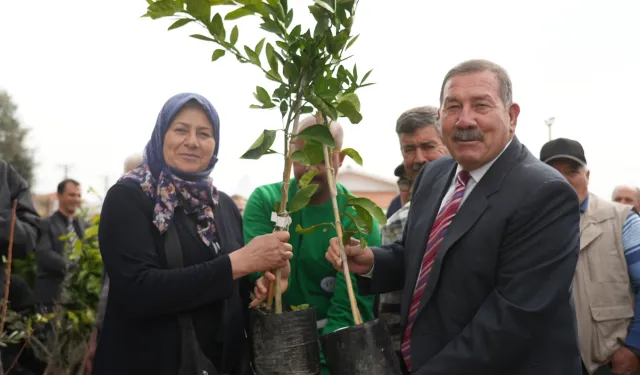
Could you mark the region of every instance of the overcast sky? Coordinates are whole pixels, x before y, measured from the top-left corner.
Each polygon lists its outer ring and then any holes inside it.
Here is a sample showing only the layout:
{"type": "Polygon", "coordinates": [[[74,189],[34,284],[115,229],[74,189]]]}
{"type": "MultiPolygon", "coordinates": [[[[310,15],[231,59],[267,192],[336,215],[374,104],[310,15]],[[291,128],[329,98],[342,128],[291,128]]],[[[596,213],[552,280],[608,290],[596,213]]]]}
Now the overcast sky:
{"type": "MultiPolygon", "coordinates": [[[[640,85],[640,2],[636,0],[618,1],[573,0],[524,2],[459,0],[455,1],[398,0],[386,2],[361,0],[354,27],[361,36],[352,49],[360,73],[373,68],[370,80],[377,83],[360,91],[364,120],[356,126],[345,121],[345,146],[359,149],[368,171],[389,176],[402,159],[393,126],[400,113],[411,107],[428,104],[437,105],[441,80],[450,67],[469,58],[485,58],[500,64],[509,71],[514,85],[514,98],[522,107],[516,134],[536,156],[548,136],[544,120],[554,115],[553,137],[573,137],[584,145],[591,171],[591,191],[608,198],[616,183],[640,184],[638,92],[640,85]]],[[[209,98],[219,112],[221,120],[220,160],[212,175],[218,187],[225,192],[248,194],[257,186],[281,179],[282,159],[276,155],[255,162],[238,159],[264,128],[279,128],[279,112],[250,109],[256,84],[271,90],[275,87],[250,65],[241,65],[229,55],[213,63],[209,60],[215,45],[187,37],[198,27],[167,31],[170,20],[141,19],[147,5],[145,0],[69,0],[62,2],[0,0],[0,88],[8,90],[18,107],[21,122],[32,130],[28,144],[36,150],[36,193],[51,192],[63,176],[61,164],[71,164],[70,176],[103,192],[106,178],[110,185],[119,177],[125,156],[142,150],[150,135],[161,106],[171,95],[185,91],[197,92],[209,98]]],[[[255,22],[243,19],[240,24],[240,42],[253,46],[263,35],[255,22]]],[[[296,21],[308,26],[312,20],[304,6],[312,1],[296,0],[296,21]]]]}

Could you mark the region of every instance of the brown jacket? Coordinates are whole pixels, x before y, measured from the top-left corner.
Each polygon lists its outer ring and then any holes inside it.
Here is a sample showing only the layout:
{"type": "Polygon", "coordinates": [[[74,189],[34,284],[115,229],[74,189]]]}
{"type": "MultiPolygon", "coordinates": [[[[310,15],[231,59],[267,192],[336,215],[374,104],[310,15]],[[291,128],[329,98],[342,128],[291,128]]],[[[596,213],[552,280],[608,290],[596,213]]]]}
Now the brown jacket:
{"type": "Polygon", "coordinates": [[[609,360],[614,351],[620,347],[626,338],[629,326],[634,315],[635,298],[630,281],[622,241],[622,228],[632,207],[604,200],[590,193],[587,210],[581,215],[580,228],[580,252],[572,287],[577,318],[580,353],[587,370],[592,373],[604,362],[609,360]]]}

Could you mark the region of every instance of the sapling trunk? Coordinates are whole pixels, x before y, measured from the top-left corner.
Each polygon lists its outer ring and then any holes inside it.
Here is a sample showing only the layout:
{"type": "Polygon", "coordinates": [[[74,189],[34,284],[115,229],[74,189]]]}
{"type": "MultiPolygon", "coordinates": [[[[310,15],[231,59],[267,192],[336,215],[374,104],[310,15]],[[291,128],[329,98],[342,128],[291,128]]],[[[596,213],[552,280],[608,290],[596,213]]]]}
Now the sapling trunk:
{"type": "MultiPolygon", "coordinates": [[[[285,132],[285,162],[282,182],[280,206],[277,214],[281,217],[288,217],[287,207],[290,183],[290,179],[293,162],[292,155],[295,150],[295,136],[297,135],[299,126],[300,110],[302,106],[302,90],[303,86],[301,80],[294,108],[292,109],[294,112],[293,127],[287,140],[287,132],[285,132]]],[[[275,269],[275,282],[271,281],[269,284],[266,308],[270,312],[275,290],[275,298],[276,306],[275,311],[277,315],[283,313],[282,302],[281,273],[281,268],[275,269]]],[[[283,226],[275,225],[275,231],[287,231],[289,226],[283,226]]]]}
{"type": "Polygon", "coordinates": [[[356,325],[362,324],[362,319],[357,304],[348,266],[343,243],[343,234],[339,208],[337,201],[337,191],[335,173],[332,163],[332,150],[327,145],[323,145],[323,150],[328,183],[330,190],[335,222],[335,229],[336,229],[342,262],[342,266],[348,293],[351,308],[354,321],[356,325]]]}
{"type": "Polygon", "coordinates": [[[4,295],[3,297],[2,314],[0,318],[0,336],[2,335],[5,325],[8,306],[8,301],[9,297],[11,276],[12,260],[13,249],[14,233],[16,221],[17,211],[17,199],[13,201],[11,220],[9,234],[9,238],[7,254],[6,277],[4,295]]]}

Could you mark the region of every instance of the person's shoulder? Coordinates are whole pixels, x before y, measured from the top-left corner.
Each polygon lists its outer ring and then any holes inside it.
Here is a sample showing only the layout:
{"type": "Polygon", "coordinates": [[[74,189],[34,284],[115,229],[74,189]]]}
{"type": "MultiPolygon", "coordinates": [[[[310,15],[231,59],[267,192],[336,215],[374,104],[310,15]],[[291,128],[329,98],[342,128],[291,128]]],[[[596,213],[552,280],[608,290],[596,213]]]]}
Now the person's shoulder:
{"type": "Polygon", "coordinates": [[[237,208],[236,204],[230,196],[226,193],[222,191],[218,190],[218,205],[223,211],[232,210],[237,210],[237,208]]]}
{"type": "Polygon", "coordinates": [[[526,154],[520,163],[515,164],[511,174],[515,179],[523,184],[534,184],[534,185],[557,181],[563,182],[568,185],[568,183],[564,177],[554,168],[538,159],[529,152],[526,154]]]}
{"type": "Polygon", "coordinates": [[[590,213],[590,211],[596,211],[610,215],[617,216],[622,216],[626,221],[629,217],[633,218],[633,216],[639,216],[637,215],[629,215],[634,212],[632,206],[619,203],[607,200],[600,197],[590,192],[588,197],[589,201],[589,208],[587,212],[590,213]]]}
{"type": "Polygon", "coordinates": [[[452,167],[457,164],[456,160],[451,156],[447,155],[439,158],[426,164],[420,171],[417,177],[416,176],[416,181],[421,181],[427,179],[433,179],[438,178],[444,173],[452,171],[452,167]]]}
{"type": "Polygon", "coordinates": [[[151,199],[146,195],[139,184],[130,180],[120,180],[113,185],[107,192],[103,205],[114,204],[148,203],[151,199]]]}
{"type": "MultiPolygon", "coordinates": [[[[261,200],[259,201],[268,200],[279,200],[281,193],[282,186],[282,182],[277,182],[269,184],[263,185],[256,188],[254,190],[250,195],[248,200],[252,201],[261,200]]],[[[290,190],[291,186],[295,186],[295,181],[292,179],[290,183],[290,190]]]]}

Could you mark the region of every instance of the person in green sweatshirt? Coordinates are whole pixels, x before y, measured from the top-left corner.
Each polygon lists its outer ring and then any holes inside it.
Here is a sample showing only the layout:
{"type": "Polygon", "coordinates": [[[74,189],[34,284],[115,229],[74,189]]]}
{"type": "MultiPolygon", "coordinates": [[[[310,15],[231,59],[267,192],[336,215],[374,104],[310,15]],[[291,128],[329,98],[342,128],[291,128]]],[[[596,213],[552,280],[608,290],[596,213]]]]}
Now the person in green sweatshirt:
{"type": "MultiPolygon", "coordinates": [[[[299,224],[303,229],[322,223],[334,223],[334,217],[329,186],[324,161],[319,165],[308,166],[295,162],[293,167],[295,179],[291,179],[288,199],[289,203],[298,189],[297,181],[311,168],[320,171],[311,182],[319,186],[307,206],[301,210],[290,214],[291,222],[289,226],[290,238],[289,242],[293,248],[288,290],[282,296],[283,308],[307,304],[315,306],[318,320],[317,325],[320,335],[330,333],[342,328],[354,325],[344,275],[336,271],[326,259],[325,255],[330,239],[336,236],[336,230],[330,226],[319,228],[309,234],[298,234],[295,229],[299,224]]],[[[246,204],[243,219],[244,235],[245,241],[251,241],[254,237],[273,232],[274,226],[271,217],[274,207],[281,199],[282,182],[259,186],[251,195],[246,204]]],[[[373,310],[374,296],[360,296],[357,292],[357,285],[355,278],[351,276],[361,316],[364,322],[374,319],[373,310]]],[[[370,247],[381,245],[381,237],[378,223],[374,220],[372,231],[365,238],[370,247]]],[[[332,122],[330,128],[336,144],[335,150],[339,151],[342,147],[343,131],[339,123],[332,122]]],[[[339,212],[344,213],[347,200],[344,194],[350,193],[342,184],[337,184],[339,212]]],[[[311,115],[300,122],[299,131],[317,123],[311,115]]],[[[337,172],[343,161],[344,157],[334,152],[333,164],[337,172]]],[[[348,228],[354,225],[347,215],[342,215],[341,220],[343,227],[348,228]]],[[[322,375],[329,374],[322,355],[322,375]]],[[[300,149],[304,146],[303,140],[297,139],[296,148],[300,149]]],[[[352,215],[357,215],[351,206],[345,210],[352,215]]]]}

